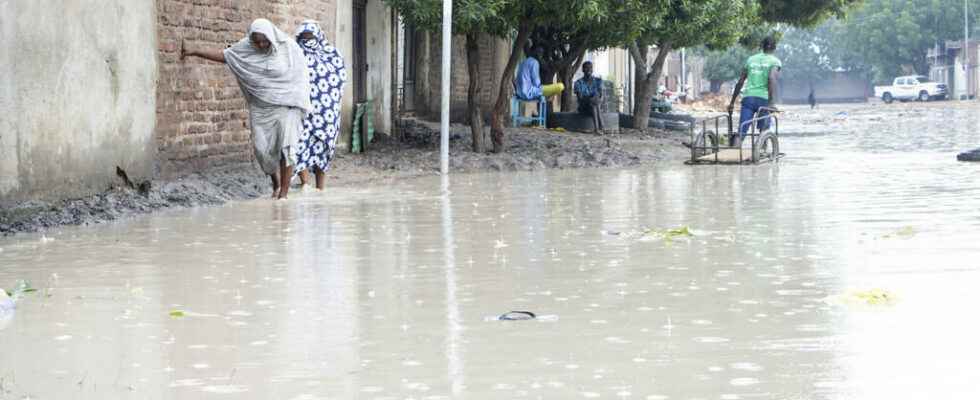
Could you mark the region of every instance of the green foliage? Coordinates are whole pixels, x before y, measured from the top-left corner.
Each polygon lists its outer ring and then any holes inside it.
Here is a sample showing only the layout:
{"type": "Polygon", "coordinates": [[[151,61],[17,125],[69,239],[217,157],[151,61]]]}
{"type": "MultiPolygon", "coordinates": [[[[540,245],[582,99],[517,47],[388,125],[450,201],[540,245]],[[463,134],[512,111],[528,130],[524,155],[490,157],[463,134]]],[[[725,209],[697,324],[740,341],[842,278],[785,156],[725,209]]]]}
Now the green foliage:
{"type": "Polygon", "coordinates": [[[733,46],[725,50],[705,51],[703,54],[705,58],[704,77],[709,80],[714,81],[731,81],[739,78],[746,60],[753,52],[742,46],[733,46]]]}
{"type": "MultiPolygon", "coordinates": [[[[923,74],[928,71],[927,51],[937,44],[949,40],[963,40],[963,0],[866,0],[865,4],[854,9],[839,26],[838,45],[862,56],[864,62],[872,67],[877,82],[890,82],[893,77],[913,72],[923,74]]],[[[976,26],[980,0],[969,0],[971,25],[976,26]]]]}
{"type": "MultiPolygon", "coordinates": [[[[507,12],[518,0],[453,0],[453,34],[466,34],[472,32],[483,32],[501,35],[508,33],[512,23],[507,12]]],[[[397,10],[404,20],[421,30],[440,31],[442,22],[442,0],[383,0],[387,5],[397,10]]]]}
{"type": "Polygon", "coordinates": [[[790,80],[797,80],[801,81],[822,79],[827,77],[835,71],[869,71],[870,67],[865,64],[863,56],[840,44],[845,39],[841,30],[841,23],[837,20],[830,20],[814,28],[788,28],[784,31],[777,50],[777,55],[783,62],[783,77],[790,80]]]}
{"type": "MultiPolygon", "coordinates": [[[[699,1],[671,0],[659,15],[650,15],[647,24],[637,33],[639,45],[647,45],[668,43],[674,48],[705,46],[719,49],[728,47],[736,43],[746,28],[756,22],[756,5],[748,0],[703,0],[699,1]]],[[[660,12],[658,8],[653,13],[660,12]]]]}
{"type": "Polygon", "coordinates": [[[763,20],[776,23],[786,23],[794,26],[809,27],[816,26],[830,17],[842,17],[850,6],[860,3],[864,0],[759,0],[760,15],[763,20]]]}

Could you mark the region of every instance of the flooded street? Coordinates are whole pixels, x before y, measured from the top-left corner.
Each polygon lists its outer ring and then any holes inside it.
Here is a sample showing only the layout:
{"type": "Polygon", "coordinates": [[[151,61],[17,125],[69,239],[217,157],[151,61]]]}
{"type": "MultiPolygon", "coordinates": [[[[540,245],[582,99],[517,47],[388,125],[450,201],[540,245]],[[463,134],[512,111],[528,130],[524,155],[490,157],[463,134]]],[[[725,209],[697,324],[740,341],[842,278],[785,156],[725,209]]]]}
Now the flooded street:
{"type": "Polygon", "coordinates": [[[816,110],[789,108],[781,130],[782,161],[760,166],[687,166],[675,161],[654,169],[564,171],[452,176],[451,195],[443,197],[439,178],[405,180],[387,187],[336,187],[327,195],[305,194],[280,203],[264,200],[158,214],[109,225],[73,228],[0,240],[0,287],[11,288],[18,279],[28,279],[39,292],[25,294],[14,313],[0,314],[0,399],[574,399],[966,399],[980,394],[980,323],[975,316],[980,275],[980,166],[955,161],[956,153],[980,146],[978,107],[949,103],[828,106],[816,110]],[[537,321],[498,321],[496,317],[513,309],[535,312],[537,321]]]}

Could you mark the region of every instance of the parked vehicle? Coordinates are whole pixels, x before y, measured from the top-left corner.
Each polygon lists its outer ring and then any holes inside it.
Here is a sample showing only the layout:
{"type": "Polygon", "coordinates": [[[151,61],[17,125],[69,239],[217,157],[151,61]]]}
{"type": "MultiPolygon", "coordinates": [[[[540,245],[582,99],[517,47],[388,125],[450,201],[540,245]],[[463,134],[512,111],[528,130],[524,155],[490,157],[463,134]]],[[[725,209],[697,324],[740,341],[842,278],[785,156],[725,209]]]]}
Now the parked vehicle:
{"type": "Polygon", "coordinates": [[[917,101],[944,100],[949,96],[946,84],[933,82],[924,76],[904,76],[895,78],[892,86],[875,86],[875,96],[880,98],[886,103],[891,103],[895,100],[904,101],[919,100],[917,101]]]}

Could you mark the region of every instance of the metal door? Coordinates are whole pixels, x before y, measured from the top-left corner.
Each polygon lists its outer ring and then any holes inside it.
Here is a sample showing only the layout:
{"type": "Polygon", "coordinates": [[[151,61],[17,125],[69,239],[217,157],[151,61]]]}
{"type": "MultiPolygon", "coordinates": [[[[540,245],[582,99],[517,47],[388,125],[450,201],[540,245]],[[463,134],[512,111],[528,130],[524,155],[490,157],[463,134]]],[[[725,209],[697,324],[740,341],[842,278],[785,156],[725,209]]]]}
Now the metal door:
{"type": "Polygon", "coordinates": [[[366,21],[366,6],[367,0],[353,0],[353,19],[352,23],[353,43],[353,56],[352,61],[353,77],[354,101],[358,103],[363,102],[368,100],[367,87],[367,74],[369,66],[367,60],[366,21]]]}

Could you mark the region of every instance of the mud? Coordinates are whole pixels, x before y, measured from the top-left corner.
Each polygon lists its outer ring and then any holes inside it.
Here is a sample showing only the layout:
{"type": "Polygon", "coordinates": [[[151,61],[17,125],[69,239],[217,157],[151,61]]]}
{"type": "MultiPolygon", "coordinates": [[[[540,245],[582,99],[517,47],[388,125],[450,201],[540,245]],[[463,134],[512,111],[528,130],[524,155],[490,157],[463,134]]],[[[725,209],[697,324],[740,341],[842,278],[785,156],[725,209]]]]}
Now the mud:
{"type": "MultiPolygon", "coordinates": [[[[165,209],[220,205],[232,200],[248,200],[269,195],[269,181],[254,164],[241,163],[217,167],[203,172],[186,175],[173,180],[154,180],[147,191],[129,189],[121,178],[118,185],[94,196],[51,202],[34,201],[17,204],[0,204],[0,235],[4,236],[24,232],[38,232],[61,226],[98,224],[165,209]]],[[[455,174],[491,171],[527,171],[549,169],[616,167],[629,167],[683,157],[686,153],[680,142],[687,139],[686,134],[651,129],[646,131],[626,130],[618,134],[601,136],[530,128],[509,130],[506,153],[498,154],[479,154],[472,152],[469,127],[454,124],[452,131],[450,167],[455,174]]],[[[411,119],[400,123],[401,140],[382,135],[376,138],[366,153],[356,155],[340,151],[328,175],[328,186],[342,186],[372,183],[437,174],[439,137],[437,124],[411,119]]]]}

